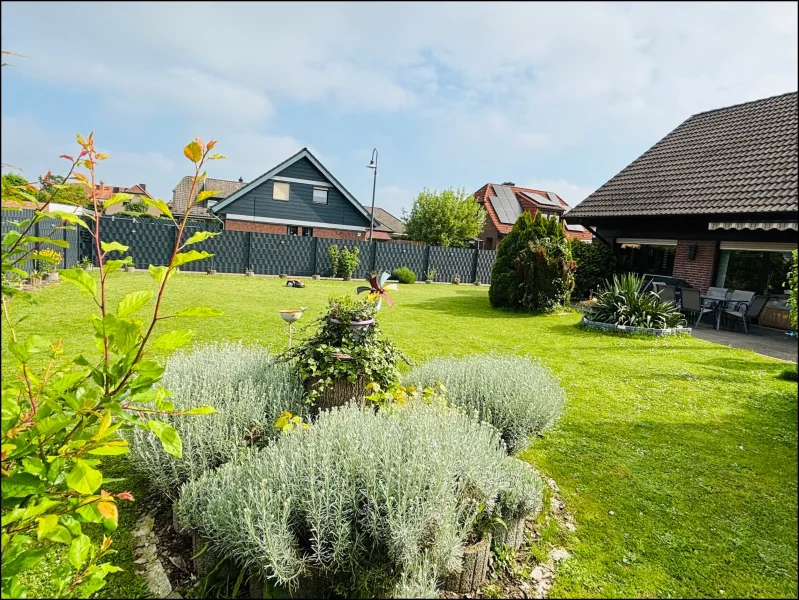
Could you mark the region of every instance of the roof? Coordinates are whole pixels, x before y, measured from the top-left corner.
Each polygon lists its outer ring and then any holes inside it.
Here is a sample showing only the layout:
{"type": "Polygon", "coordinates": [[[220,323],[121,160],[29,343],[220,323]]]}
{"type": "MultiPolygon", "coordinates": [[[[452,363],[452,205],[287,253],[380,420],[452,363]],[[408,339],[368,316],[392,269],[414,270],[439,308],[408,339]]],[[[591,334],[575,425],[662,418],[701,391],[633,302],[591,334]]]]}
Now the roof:
{"type": "MultiPolygon", "coordinates": [[[[514,196],[519,203],[522,210],[534,214],[539,211],[562,214],[569,209],[569,205],[555,193],[546,191],[514,186],[504,186],[509,187],[514,196]]],[[[497,196],[497,188],[503,187],[499,184],[486,184],[473,194],[476,200],[485,208],[488,217],[500,234],[507,234],[512,230],[513,224],[503,223],[498,216],[494,207],[488,198],[497,196]]],[[[579,231],[564,222],[566,229],[566,235],[571,238],[576,237],[583,239],[590,240],[592,235],[581,227],[579,231]]]]}
{"type": "Polygon", "coordinates": [[[210,211],[215,214],[241,197],[249,191],[255,188],[265,182],[285,169],[303,158],[307,158],[342,194],[366,219],[371,220],[371,216],[357,200],[350,193],[322,164],[306,147],[251,182],[245,185],[227,197],[224,201],[217,204],[210,211]]]}
{"type": "MultiPolygon", "coordinates": [[[[207,190],[214,190],[220,192],[212,198],[221,200],[226,198],[246,185],[243,181],[235,181],[220,179],[206,178],[198,187],[195,191],[194,198],[202,191],[207,190]]],[[[192,176],[184,176],[173,190],[173,197],[171,211],[176,214],[184,214],[188,201],[191,190],[192,176]]],[[[211,213],[208,210],[205,202],[201,204],[193,206],[190,212],[191,216],[206,217],[210,217],[211,213]]]]}
{"type": "MultiPolygon", "coordinates": [[[[375,211],[374,217],[376,221],[380,223],[382,229],[391,233],[404,233],[405,223],[388,212],[384,209],[377,207],[373,210],[375,211]]],[[[372,213],[370,207],[364,206],[365,210],[370,213],[372,213]]]]}
{"type": "Polygon", "coordinates": [[[569,212],[567,216],[580,218],[599,217],[715,214],[746,213],[797,213],[797,92],[777,96],[697,114],[688,119],[569,212]]]}
{"type": "MultiPolygon", "coordinates": [[[[103,182],[95,184],[96,196],[98,200],[105,200],[109,198],[114,194],[119,193],[125,193],[152,198],[152,197],[146,190],[146,185],[142,183],[139,183],[129,188],[120,186],[115,186],[107,185],[103,182]]],[[[88,193],[91,188],[90,186],[84,186],[88,193]]]]}

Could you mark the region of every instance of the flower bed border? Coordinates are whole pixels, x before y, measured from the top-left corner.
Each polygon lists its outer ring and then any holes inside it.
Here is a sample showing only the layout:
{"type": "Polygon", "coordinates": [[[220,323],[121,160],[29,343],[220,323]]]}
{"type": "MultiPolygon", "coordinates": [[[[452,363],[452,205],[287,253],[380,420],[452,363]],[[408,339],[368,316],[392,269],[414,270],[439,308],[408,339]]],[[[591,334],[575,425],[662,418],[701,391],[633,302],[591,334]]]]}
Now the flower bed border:
{"type": "Polygon", "coordinates": [[[659,337],[684,334],[691,334],[692,329],[689,327],[663,328],[665,329],[626,326],[588,320],[584,315],[580,324],[593,329],[597,329],[607,331],[612,331],[629,334],[635,334],[637,333],[659,337]]]}

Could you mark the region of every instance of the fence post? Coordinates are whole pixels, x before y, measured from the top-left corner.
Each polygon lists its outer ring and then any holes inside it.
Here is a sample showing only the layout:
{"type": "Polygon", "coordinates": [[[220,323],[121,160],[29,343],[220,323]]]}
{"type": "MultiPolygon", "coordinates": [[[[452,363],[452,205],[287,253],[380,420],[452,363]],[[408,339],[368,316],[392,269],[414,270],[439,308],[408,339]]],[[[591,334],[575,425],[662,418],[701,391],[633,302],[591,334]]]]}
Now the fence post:
{"type": "Polygon", "coordinates": [[[246,264],[245,269],[251,269],[251,246],[252,232],[248,230],[247,235],[247,243],[246,264]]]}
{"type": "Polygon", "coordinates": [[[472,263],[471,282],[473,283],[477,281],[477,275],[479,255],[479,248],[475,246],[473,259],[472,263]]]}
{"type": "Polygon", "coordinates": [[[423,275],[424,279],[427,280],[427,274],[429,270],[430,266],[430,245],[425,245],[425,249],[423,255],[423,275]]]}
{"type": "Polygon", "coordinates": [[[318,238],[313,236],[313,260],[312,275],[321,274],[318,271],[318,238]]]}

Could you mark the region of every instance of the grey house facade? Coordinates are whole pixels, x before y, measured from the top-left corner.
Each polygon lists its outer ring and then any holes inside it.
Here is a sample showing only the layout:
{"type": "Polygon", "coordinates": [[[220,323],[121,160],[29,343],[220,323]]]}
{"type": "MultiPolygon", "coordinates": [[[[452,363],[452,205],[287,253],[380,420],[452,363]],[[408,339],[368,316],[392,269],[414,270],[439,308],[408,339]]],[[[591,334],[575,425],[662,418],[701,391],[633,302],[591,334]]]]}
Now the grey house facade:
{"type": "Polygon", "coordinates": [[[225,229],[230,230],[342,239],[367,239],[370,223],[370,214],[306,147],[297,153],[249,183],[236,186],[227,193],[210,199],[206,208],[209,215],[223,220],[225,229]]]}

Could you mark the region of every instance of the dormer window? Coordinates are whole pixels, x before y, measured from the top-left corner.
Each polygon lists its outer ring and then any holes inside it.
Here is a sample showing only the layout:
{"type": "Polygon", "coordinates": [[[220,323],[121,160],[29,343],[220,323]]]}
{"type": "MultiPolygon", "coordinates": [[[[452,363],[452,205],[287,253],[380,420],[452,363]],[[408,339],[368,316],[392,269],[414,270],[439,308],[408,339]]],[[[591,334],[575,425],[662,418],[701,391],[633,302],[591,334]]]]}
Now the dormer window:
{"type": "Polygon", "coordinates": [[[283,182],[273,181],[273,199],[277,200],[288,201],[290,193],[290,184],[287,182],[283,182]]]}

